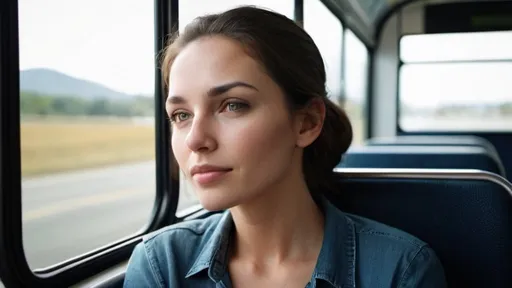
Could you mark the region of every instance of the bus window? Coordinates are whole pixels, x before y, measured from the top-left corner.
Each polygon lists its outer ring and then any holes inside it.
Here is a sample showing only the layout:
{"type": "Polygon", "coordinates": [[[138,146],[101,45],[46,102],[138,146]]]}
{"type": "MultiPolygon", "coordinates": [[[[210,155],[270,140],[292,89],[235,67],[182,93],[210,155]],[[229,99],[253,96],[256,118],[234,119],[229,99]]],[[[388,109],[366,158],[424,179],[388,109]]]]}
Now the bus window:
{"type": "Polygon", "coordinates": [[[19,0],[21,142],[23,243],[26,257],[31,269],[44,268],[77,256],[137,233],[148,223],[155,200],[154,77],[155,64],[154,31],[154,6],[152,1],[94,0],[71,1],[61,0],[19,0]]]}
{"type": "Polygon", "coordinates": [[[219,13],[243,5],[252,5],[269,9],[293,19],[294,11],[294,1],[290,0],[283,1],[265,0],[228,0],[220,1],[186,0],[179,0],[179,28],[182,32],[186,25],[193,21],[196,17],[208,14],[219,13]]]}
{"type": "Polygon", "coordinates": [[[361,145],[364,135],[364,100],[366,96],[368,53],[366,48],[362,42],[351,32],[347,30],[345,41],[345,51],[343,51],[343,28],[341,23],[325,6],[320,0],[316,1],[304,1],[304,28],[311,36],[321,52],[326,67],[327,79],[327,88],[328,96],[332,101],[341,106],[347,113],[352,123],[354,136],[353,145],[361,145]],[[345,65],[343,66],[342,53],[345,53],[345,65]],[[325,27],[329,27],[328,32],[325,27]]]}
{"type": "Polygon", "coordinates": [[[342,38],[343,28],[341,23],[325,6],[320,0],[314,0],[312,1],[304,1],[304,23],[303,27],[312,38],[318,47],[323,58],[327,76],[327,92],[330,99],[337,104],[341,104],[342,94],[342,59],[341,55],[342,51],[342,38]],[[330,27],[327,32],[326,27],[330,27]]]}
{"type": "Polygon", "coordinates": [[[459,33],[404,36],[400,42],[400,56],[403,63],[399,75],[399,126],[405,131],[512,131],[512,98],[510,81],[512,73],[512,31],[507,31],[495,32],[459,33]]]}
{"type": "MultiPolygon", "coordinates": [[[[253,5],[269,9],[293,19],[294,11],[294,1],[290,0],[284,1],[262,0],[226,0],[221,2],[213,1],[191,0],[181,0],[179,3],[179,30],[181,31],[191,22],[197,17],[207,14],[219,13],[232,8],[243,5],[253,5]]],[[[200,204],[194,192],[190,182],[185,180],[184,174],[180,170],[180,194],[177,212],[200,204]]]]}
{"type": "Polygon", "coordinates": [[[366,134],[366,119],[365,115],[368,84],[369,66],[369,55],[366,47],[351,30],[347,29],[345,36],[345,63],[344,67],[345,83],[345,92],[346,98],[344,107],[351,121],[353,130],[353,145],[362,145],[366,134]]]}

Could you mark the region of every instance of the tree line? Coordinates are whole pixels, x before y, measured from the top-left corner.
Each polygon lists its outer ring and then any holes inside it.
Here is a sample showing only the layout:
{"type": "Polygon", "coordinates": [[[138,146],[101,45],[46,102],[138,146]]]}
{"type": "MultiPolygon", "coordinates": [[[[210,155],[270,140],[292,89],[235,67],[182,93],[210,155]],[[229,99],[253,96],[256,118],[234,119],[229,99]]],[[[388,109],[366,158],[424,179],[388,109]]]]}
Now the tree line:
{"type": "Polygon", "coordinates": [[[436,114],[440,116],[455,115],[474,114],[487,115],[491,116],[494,115],[507,116],[512,115],[512,102],[506,102],[501,104],[489,105],[476,105],[472,106],[468,105],[448,105],[437,109],[436,114]]]}
{"type": "Polygon", "coordinates": [[[506,102],[492,105],[458,105],[452,104],[439,107],[431,108],[425,108],[423,109],[415,107],[411,107],[403,103],[402,102],[400,108],[403,114],[416,114],[435,115],[439,116],[462,115],[473,115],[477,114],[482,115],[499,116],[512,116],[512,102],[506,102]]]}
{"type": "Polygon", "coordinates": [[[114,100],[100,97],[88,99],[71,96],[61,96],[40,94],[26,91],[22,91],[20,97],[21,115],[31,115],[44,116],[48,115],[71,116],[114,116],[123,117],[146,116],[154,116],[154,99],[150,97],[138,96],[132,98],[119,100],[114,100]]]}

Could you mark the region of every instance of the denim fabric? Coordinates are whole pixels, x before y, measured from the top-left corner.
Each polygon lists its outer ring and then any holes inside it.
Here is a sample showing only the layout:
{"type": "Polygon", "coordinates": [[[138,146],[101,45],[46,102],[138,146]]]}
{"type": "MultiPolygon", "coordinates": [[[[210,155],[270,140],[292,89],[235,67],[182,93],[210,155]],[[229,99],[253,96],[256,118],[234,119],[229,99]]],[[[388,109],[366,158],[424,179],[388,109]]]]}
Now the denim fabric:
{"type": "MultiPolygon", "coordinates": [[[[446,287],[443,268],[434,252],[427,244],[405,232],[365,218],[342,212],[327,201],[323,199],[322,206],[325,217],[324,239],[317,263],[310,281],[306,287],[346,287],[446,287]]],[[[125,277],[124,287],[231,287],[227,258],[233,221],[230,213],[228,211],[200,220],[193,220],[169,226],[147,235],[135,248],[129,262],[125,277]]]]}

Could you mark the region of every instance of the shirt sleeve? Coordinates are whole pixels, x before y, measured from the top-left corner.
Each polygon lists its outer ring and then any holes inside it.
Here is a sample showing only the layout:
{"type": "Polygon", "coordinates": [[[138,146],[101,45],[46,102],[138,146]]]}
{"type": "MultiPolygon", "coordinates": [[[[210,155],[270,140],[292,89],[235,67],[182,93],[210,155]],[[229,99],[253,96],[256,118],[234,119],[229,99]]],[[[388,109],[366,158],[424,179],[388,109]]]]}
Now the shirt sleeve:
{"type": "Polygon", "coordinates": [[[420,249],[404,272],[398,287],[403,288],[421,288],[434,287],[443,288],[447,287],[444,270],[434,251],[429,246],[425,246],[420,249]]]}
{"type": "Polygon", "coordinates": [[[139,287],[163,287],[162,282],[158,280],[159,278],[157,272],[151,264],[149,257],[143,242],[138,244],[137,244],[133,252],[129,261],[125,276],[123,288],[139,287]]]}

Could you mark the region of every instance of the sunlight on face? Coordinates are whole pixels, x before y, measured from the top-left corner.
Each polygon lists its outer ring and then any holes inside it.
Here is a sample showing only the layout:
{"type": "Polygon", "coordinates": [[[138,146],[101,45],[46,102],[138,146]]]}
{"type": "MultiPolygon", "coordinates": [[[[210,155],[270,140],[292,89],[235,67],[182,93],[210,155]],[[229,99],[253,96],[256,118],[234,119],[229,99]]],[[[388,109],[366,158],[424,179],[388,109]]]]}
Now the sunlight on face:
{"type": "Polygon", "coordinates": [[[242,46],[233,40],[219,36],[200,38],[187,45],[176,58],[170,70],[169,89],[166,110],[172,122],[172,148],[180,168],[193,186],[203,207],[208,210],[226,209],[246,202],[268,191],[287,176],[296,153],[295,149],[296,139],[291,118],[286,106],[284,94],[279,87],[265,72],[258,62],[246,54],[242,46]]]}

